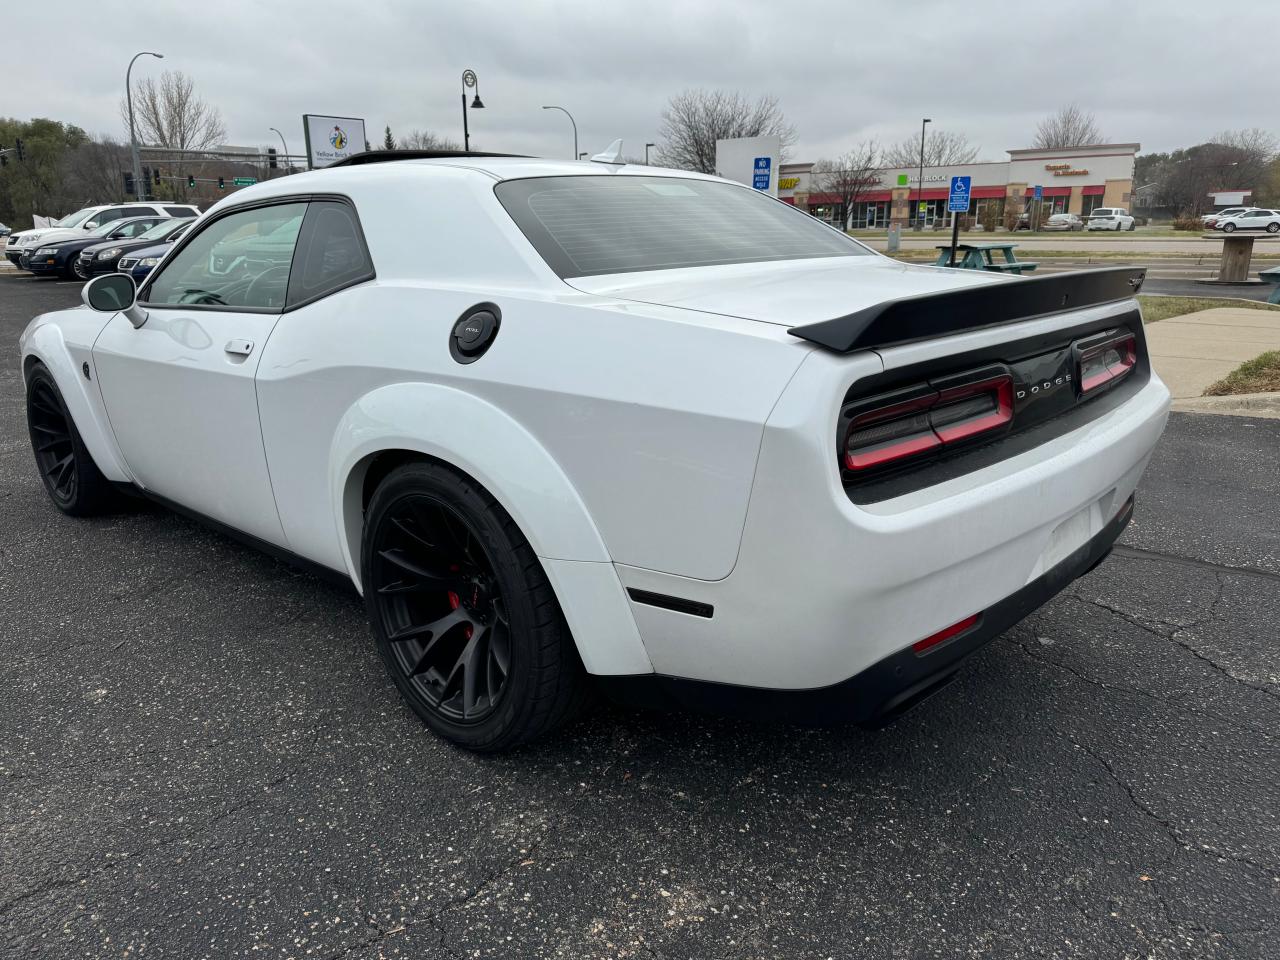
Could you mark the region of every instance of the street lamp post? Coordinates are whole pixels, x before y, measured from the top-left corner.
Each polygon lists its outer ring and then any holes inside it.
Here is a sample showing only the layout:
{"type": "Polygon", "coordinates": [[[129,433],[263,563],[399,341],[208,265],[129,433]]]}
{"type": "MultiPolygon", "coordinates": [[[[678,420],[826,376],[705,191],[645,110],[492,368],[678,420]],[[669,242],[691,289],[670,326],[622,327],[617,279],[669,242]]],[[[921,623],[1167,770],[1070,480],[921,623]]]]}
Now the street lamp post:
{"type": "Polygon", "coordinates": [[[931,118],[924,118],[922,121],[922,128],[919,169],[917,206],[916,207],[915,228],[917,231],[922,229],[921,207],[923,203],[923,175],[926,129],[927,124],[931,122],[931,118]]]}
{"type": "Polygon", "coordinates": [[[148,194],[142,182],[142,175],[131,96],[131,71],[135,61],[140,57],[145,55],[163,59],[163,54],[146,51],[135,54],[130,63],[126,73],[126,92],[129,118],[133,173],[135,189],[135,194],[139,200],[147,198],[148,194]]]}
{"type": "Polygon", "coordinates": [[[561,111],[569,118],[573,128],[574,140],[574,156],[578,156],[578,137],[576,123],[568,110],[560,106],[543,106],[542,109],[552,109],[561,111]]]}
{"type": "Polygon", "coordinates": [[[462,73],[462,82],[463,86],[461,98],[464,128],[464,150],[469,151],[469,138],[467,92],[468,88],[475,88],[475,94],[470,109],[481,109],[485,107],[478,94],[478,78],[474,71],[467,69],[462,73]]]}
{"type": "Polygon", "coordinates": [[[649,154],[650,148],[656,145],[655,143],[645,143],[645,164],[649,166],[649,154]]]}
{"type": "Polygon", "coordinates": [[[270,127],[269,130],[276,133],[280,139],[284,150],[284,157],[281,159],[286,159],[286,163],[288,163],[288,169],[291,173],[291,161],[288,160],[289,152],[284,136],[277,128],[270,127]]]}

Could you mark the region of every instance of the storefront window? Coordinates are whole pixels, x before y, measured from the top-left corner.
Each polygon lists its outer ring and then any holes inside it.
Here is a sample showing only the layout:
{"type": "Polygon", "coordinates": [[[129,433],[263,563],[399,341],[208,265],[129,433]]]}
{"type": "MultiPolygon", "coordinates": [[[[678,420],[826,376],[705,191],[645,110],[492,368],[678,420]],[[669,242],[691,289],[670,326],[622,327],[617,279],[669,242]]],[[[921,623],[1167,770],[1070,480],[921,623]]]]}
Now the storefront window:
{"type": "Polygon", "coordinates": [[[1092,194],[1094,195],[1086,195],[1082,197],[1082,205],[1081,216],[1086,217],[1096,209],[1101,206],[1104,199],[1102,195],[1092,194]]]}

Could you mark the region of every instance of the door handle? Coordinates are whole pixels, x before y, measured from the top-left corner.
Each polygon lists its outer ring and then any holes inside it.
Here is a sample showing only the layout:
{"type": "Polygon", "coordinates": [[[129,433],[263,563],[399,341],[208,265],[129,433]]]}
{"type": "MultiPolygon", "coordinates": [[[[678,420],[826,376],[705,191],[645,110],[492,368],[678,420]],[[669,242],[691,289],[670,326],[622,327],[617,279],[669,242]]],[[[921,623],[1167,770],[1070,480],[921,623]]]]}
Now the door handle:
{"type": "Polygon", "coordinates": [[[245,339],[234,339],[227,342],[223,350],[229,354],[239,356],[247,356],[252,352],[254,345],[253,341],[245,339]]]}

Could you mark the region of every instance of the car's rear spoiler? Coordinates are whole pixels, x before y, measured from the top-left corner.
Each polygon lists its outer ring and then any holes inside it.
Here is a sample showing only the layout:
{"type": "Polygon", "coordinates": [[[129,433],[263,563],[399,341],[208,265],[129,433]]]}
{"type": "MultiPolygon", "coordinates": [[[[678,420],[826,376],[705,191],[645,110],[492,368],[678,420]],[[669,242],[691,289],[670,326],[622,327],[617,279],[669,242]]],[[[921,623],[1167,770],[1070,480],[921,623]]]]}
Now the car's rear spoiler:
{"type": "Polygon", "coordinates": [[[1145,268],[1127,267],[1068,272],[988,284],[891,300],[833,319],[791,328],[791,334],[837,352],[843,353],[945,336],[968,330],[1013,322],[1052,313],[1125,300],[1137,295],[1145,278],[1145,268]]]}

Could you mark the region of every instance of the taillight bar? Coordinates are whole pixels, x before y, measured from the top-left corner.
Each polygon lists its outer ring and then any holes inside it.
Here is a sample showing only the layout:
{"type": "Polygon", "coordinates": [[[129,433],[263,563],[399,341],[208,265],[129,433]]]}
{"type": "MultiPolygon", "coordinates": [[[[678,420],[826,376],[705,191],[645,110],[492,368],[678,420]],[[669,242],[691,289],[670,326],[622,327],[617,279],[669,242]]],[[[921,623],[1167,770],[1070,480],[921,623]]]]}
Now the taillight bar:
{"type": "Polygon", "coordinates": [[[1136,338],[1132,333],[1125,331],[1118,334],[1112,333],[1080,341],[1075,345],[1076,359],[1076,380],[1081,398],[1117,382],[1127,375],[1135,368],[1137,361],[1137,349],[1136,338]]]}
{"type": "Polygon", "coordinates": [[[855,472],[870,470],[989,434],[1007,427],[1013,419],[1013,379],[1006,367],[995,365],[944,379],[933,384],[922,384],[865,401],[853,408],[844,433],[843,463],[846,469],[855,472]]]}

